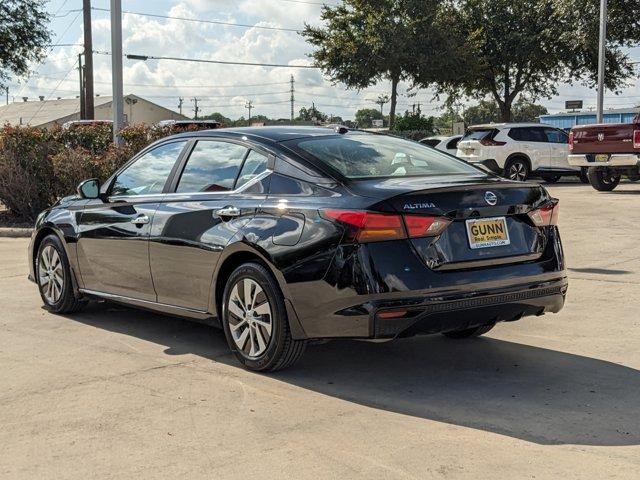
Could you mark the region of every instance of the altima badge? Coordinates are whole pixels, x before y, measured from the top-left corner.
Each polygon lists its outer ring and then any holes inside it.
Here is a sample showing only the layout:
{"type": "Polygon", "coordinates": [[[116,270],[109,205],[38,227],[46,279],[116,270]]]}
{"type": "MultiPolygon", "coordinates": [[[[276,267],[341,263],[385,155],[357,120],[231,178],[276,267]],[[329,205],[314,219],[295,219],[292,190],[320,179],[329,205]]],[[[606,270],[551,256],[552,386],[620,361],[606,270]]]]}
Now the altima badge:
{"type": "Polygon", "coordinates": [[[491,191],[487,191],[484,196],[484,198],[487,203],[488,204],[492,206],[496,205],[498,200],[497,196],[492,192],[491,191]]]}

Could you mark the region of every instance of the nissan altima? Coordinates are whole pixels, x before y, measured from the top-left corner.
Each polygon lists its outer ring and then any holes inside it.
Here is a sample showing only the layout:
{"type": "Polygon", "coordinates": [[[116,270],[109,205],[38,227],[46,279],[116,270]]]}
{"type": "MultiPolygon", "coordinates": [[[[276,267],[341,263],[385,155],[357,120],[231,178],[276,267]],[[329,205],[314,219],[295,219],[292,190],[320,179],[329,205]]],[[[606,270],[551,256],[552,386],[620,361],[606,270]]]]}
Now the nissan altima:
{"type": "Polygon", "coordinates": [[[309,127],[257,127],[193,132],[167,137],[147,147],[103,183],[93,178],[79,184],[77,195],[66,197],[39,215],[29,248],[30,278],[37,283],[45,307],[53,313],[72,314],[93,299],[103,299],[221,326],[231,350],[246,369],[274,372],[298,361],[309,341],[343,337],[378,341],[438,332],[456,340],[487,333],[496,323],[561,311],[568,285],[558,227],[558,203],[542,186],[502,179],[425,145],[393,137],[357,131],[309,127]]]}

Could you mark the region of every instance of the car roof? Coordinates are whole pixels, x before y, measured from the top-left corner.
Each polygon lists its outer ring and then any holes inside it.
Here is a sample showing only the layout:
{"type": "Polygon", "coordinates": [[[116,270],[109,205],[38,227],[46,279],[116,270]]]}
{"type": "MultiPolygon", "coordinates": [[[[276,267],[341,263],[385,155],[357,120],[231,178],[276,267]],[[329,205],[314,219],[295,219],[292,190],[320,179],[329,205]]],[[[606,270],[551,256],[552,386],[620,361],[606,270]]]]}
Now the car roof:
{"type": "Polygon", "coordinates": [[[177,138],[180,137],[225,137],[230,138],[243,137],[258,141],[263,141],[280,142],[288,140],[312,137],[338,135],[338,133],[333,129],[321,127],[272,126],[259,126],[255,127],[241,127],[223,128],[207,130],[202,130],[195,132],[185,132],[171,137],[177,138]]]}
{"type": "Polygon", "coordinates": [[[494,128],[498,129],[505,128],[528,127],[547,127],[556,128],[552,126],[544,123],[528,122],[517,123],[494,123],[473,125],[468,127],[468,129],[485,129],[494,128]]]}

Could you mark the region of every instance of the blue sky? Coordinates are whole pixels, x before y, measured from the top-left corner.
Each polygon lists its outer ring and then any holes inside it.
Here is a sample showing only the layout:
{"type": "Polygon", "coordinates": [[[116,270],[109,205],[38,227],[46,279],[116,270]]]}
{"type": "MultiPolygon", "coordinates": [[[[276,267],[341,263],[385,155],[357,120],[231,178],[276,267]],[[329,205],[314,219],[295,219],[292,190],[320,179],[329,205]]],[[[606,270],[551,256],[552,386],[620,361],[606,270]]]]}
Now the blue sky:
{"type": "MultiPolygon", "coordinates": [[[[199,97],[203,115],[217,110],[233,119],[246,114],[245,103],[249,99],[256,105],[251,113],[287,118],[290,110],[287,81],[292,73],[296,81],[296,110],[315,101],[317,107],[324,112],[352,119],[356,109],[368,107],[377,108],[375,100],[379,94],[388,92],[389,86],[386,81],[362,92],[348,91],[341,85],[334,86],[317,71],[288,68],[274,68],[187,63],[162,60],[145,62],[124,60],[125,92],[139,95],[176,110],[179,96],[184,98],[184,113],[192,115],[193,97],[199,97]]],[[[215,25],[125,14],[123,18],[124,52],[152,55],[292,64],[308,64],[310,48],[295,32],[215,25]]],[[[320,0],[123,0],[123,9],[128,11],[276,27],[301,28],[305,22],[314,24],[319,22],[320,0]]],[[[77,56],[82,46],[54,47],[43,64],[34,67],[35,72],[28,80],[10,85],[10,95],[18,99],[23,96],[34,98],[43,94],[46,98],[75,97],[78,87],[77,56]]],[[[82,0],[51,0],[47,5],[49,11],[59,16],[51,24],[55,43],[82,43],[82,15],[72,10],[81,8],[82,0]]],[[[586,108],[595,105],[595,91],[578,85],[562,85],[559,97],[540,101],[551,111],[561,111],[567,99],[584,99],[586,108]]],[[[94,50],[110,52],[109,12],[93,11],[94,50]]],[[[95,72],[95,92],[102,95],[110,95],[111,57],[98,54],[94,56],[95,72]]],[[[606,107],[617,108],[640,104],[640,81],[636,80],[618,96],[607,94],[606,107]]],[[[399,110],[403,111],[419,101],[425,114],[439,114],[440,102],[431,99],[429,91],[420,91],[414,99],[403,95],[399,100],[399,110]]],[[[92,0],[93,7],[109,9],[109,0],[92,0]]],[[[632,51],[633,58],[640,61],[640,47],[632,51]]],[[[409,85],[400,85],[400,92],[404,94],[409,85]]]]}

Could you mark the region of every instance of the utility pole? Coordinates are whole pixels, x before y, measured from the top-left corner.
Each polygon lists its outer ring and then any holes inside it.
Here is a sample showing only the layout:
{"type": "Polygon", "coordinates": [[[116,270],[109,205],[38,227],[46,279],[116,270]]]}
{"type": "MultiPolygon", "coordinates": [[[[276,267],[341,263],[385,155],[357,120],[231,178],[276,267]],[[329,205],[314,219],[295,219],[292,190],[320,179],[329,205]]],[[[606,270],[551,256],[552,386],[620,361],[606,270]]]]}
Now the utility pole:
{"type": "Polygon", "coordinates": [[[245,107],[246,108],[248,109],[248,122],[250,126],[251,122],[251,111],[253,107],[253,104],[251,100],[250,100],[246,102],[245,107]]]}
{"type": "Polygon", "coordinates": [[[179,97],[178,106],[180,115],[182,115],[182,110],[184,99],[181,97],[179,97]]]}
{"type": "Polygon", "coordinates": [[[290,80],[290,98],[291,106],[290,119],[292,123],[294,120],[294,77],[295,76],[291,75],[290,80]]]}
{"type": "Polygon", "coordinates": [[[113,121],[113,134],[114,142],[118,145],[122,145],[122,139],[120,135],[120,131],[124,126],[123,84],[122,57],[122,15],[121,0],[110,0],[111,28],[112,73],[112,99],[113,121]]]}
{"type": "Polygon", "coordinates": [[[94,82],[93,73],[92,40],[91,13],[91,0],[83,0],[84,38],[85,69],[84,74],[85,108],[85,115],[86,119],[94,120],[94,82]]]}
{"type": "Polygon", "coordinates": [[[190,100],[194,103],[194,110],[193,108],[194,114],[195,114],[194,119],[198,120],[198,114],[200,110],[200,109],[198,106],[199,99],[196,97],[195,97],[190,100]]]}
{"type": "Polygon", "coordinates": [[[603,123],[604,94],[605,60],[606,50],[606,39],[607,7],[607,0],[600,0],[600,19],[599,42],[598,73],[597,104],[597,123],[603,123]]]}
{"type": "Polygon", "coordinates": [[[82,52],[78,56],[79,81],[79,88],[80,96],[79,94],[80,104],[80,119],[82,120],[86,119],[85,100],[84,70],[82,59],[82,52]]]}

